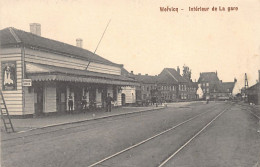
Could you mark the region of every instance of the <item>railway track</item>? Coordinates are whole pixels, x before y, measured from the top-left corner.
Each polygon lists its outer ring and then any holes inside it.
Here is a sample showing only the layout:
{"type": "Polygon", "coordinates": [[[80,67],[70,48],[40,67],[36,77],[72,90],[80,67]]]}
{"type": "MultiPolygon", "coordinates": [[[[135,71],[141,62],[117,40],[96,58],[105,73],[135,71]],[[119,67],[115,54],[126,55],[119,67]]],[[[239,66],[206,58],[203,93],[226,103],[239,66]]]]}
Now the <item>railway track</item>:
{"type": "MultiPolygon", "coordinates": [[[[174,126],[157,134],[142,141],[129,147],[117,152],[102,159],[90,165],[89,166],[89,167],[100,166],[112,166],[104,163],[113,159],[117,158],[122,154],[137,148],[140,147],[145,144],[151,142],[156,139],[163,136],[164,135],[175,130],[180,127],[188,123],[205,115],[214,111],[217,111],[218,108],[214,108],[214,109],[198,114],[174,126]]],[[[231,108],[232,104],[230,104],[223,110],[222,110],[216,114],[215,114],[213,118],[212,118],[197,132],[191,137],[183,144],[176,150],[161,162],[157,163],[159,164],[158,167],[161,167],[165,165],[176,155],[193,140],[209,126],[219,117],[224,113],[231,108]]]]}
{"type": "Polygon", "coordinates": [[[98,120],[102,120],[106,119],[106,122],[118,120],[124,118],[128,118],[135,117],[141,115],[146,115],[151,114],[154,112],[162,112],[163,107],[159,109],[155,110],[148,110],[140,112],[135,112],[123,114],[121,114],[109,116],[102,118],[86,120],[68,123],[62,124],[58,124],[54,126],[48,126],[41,128],[37,128],[33,129],[20,133],[18,132],[14,133],[15,135],[19,134],[21,136],[11,137],[10,137],[6,139],[2,139],[1,142],[4,142],[18,139],[25,138],[42,135],[46,134],[53,133],[70,129],[74,129],[91,125],[96,125],[104,123],[102,122],[95,122],[98,120]],[[36,132],[34,131],[39,130],[44,131],[42,132],[36,132]],[[31,134],[27,134],[25,133],[30,133],[31,131],[31,134]],[[85,124],[88,123],[90,124],[85,124]]]}
{"type": "MultiPolygon", "coordinates": [[[[19,139],[23,139],[31,137],[37,136],[54,133],[71,129],[74,129],[83,127],[96,125],[104,123],[105,122],[98,121],[100,122],[97,122],[93,120],[88,120],[90,121],[85,121],[77,122],[70,124],[66,125],[68,124],[61,126],[63,125],[58,125],[53,127],[49,127],[40,129],[37,129],[41,131],[35,131],[35,134],[34,131],[27,131],[31,133],[27,134],[29,133],[18,133],[19,135],[17,136],[16,134],[14,137],[10,137],[6,138],[7,139],[2,138],[1,142],[6,142],[19,139]],[[90,124],[85,124],[88,122],[90,124]]],[[[119,120],[123,118],[129,118],[138,116],[143,115],[141,116],[152,114],[155,112],[162,112],[163,110],[161,109],[159,110],[152,110],[141,112],[137,112],[129,113],[125,115],[117,115],[109,117],[104,121],[108,122],[111,121],[119,120]]],[[[84,131],[87,129],[84,129],[80,131],[84,131]]]]}

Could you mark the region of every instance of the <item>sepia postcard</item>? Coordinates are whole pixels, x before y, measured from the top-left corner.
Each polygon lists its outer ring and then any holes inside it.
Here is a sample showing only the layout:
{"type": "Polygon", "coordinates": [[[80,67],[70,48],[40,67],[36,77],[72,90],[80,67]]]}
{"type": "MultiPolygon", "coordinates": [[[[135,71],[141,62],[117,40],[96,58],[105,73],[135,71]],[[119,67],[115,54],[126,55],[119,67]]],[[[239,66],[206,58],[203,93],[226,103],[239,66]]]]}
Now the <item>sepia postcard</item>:
{"type": "Polygon", "coordinates": [[[1,130],[1,166],[6,167],[94,167],[234,167],[260,167],[260,161],[260,0],[112,0],[0,0],[0,88],[1,130]]]}

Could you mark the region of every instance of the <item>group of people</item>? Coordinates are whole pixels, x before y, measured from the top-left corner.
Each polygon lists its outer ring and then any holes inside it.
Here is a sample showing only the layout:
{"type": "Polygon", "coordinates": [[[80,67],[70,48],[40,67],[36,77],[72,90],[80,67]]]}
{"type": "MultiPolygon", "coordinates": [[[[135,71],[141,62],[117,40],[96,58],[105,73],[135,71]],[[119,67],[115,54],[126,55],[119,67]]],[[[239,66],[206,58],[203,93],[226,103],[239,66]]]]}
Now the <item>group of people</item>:
{"type": "MultiPolygon", "coordinates": [[[[110,93],[108,93],[108,95],[106,99],[106,112],[111,112],[112,108],[112,102],[114,101],[112,97],[111,98],[110,93]]],[[[68,113],[72,113],[73,109],[73,102],[74,104],[73,100],[74,101],[72,96],[70,95],[69,94],[68,101],[68,109],[69,107],[68,113]]],[[[86,96],[82,96],[82,98],[81,103],[83,111],[86,111],[87,109],[87,98],[86,96]]]]}

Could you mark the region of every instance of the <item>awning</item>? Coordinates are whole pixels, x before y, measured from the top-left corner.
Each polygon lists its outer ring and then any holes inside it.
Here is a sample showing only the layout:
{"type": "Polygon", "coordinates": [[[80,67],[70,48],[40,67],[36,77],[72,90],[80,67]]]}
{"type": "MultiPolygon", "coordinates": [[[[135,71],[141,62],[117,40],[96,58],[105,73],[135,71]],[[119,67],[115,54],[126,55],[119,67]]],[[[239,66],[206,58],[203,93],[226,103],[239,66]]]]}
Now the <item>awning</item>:
{"type": "Polygon", "coordinates": [[[130,78],[120,75],[114,75],[101,73],[97,73],[93,72],[67,68],[51,66],[39,64],[30,63],[26,63],[26,73],[27,77],[33,81],[58,81],[79,82],[93,83],[104,84],[108,84],[126,86],[138,86],[139,84],[134,80],[130,78]]]}
{"type": "Polygon", "coordinates": [[[46,74],[44,75],[28,75],[28,78],[31,79],[33,80],[31,81],[61,81],[78,82],[96,83],[103,84],[110,84],[114,85],[129,86],[137,86],[139,85],[135,82],[123,81],[117,80],[113,80],[98,78],[88,77],[88,78],[73,76],[69,76],[57,74],[58,75],[52,74],[46,75],[46,74]]]}

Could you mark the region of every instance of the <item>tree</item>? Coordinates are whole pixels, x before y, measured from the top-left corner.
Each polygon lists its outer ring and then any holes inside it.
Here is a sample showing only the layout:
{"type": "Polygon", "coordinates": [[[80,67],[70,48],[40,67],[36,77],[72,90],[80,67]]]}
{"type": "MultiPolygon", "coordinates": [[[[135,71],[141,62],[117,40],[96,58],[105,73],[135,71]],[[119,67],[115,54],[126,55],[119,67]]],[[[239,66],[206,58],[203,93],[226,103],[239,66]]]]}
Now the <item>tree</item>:
{"type": "Polygon", "coordinates": [[[182,76],[189,81],[191,80],[191,71],[188,66],[184,65],[183,68],[183,72],[182,76]]]}

